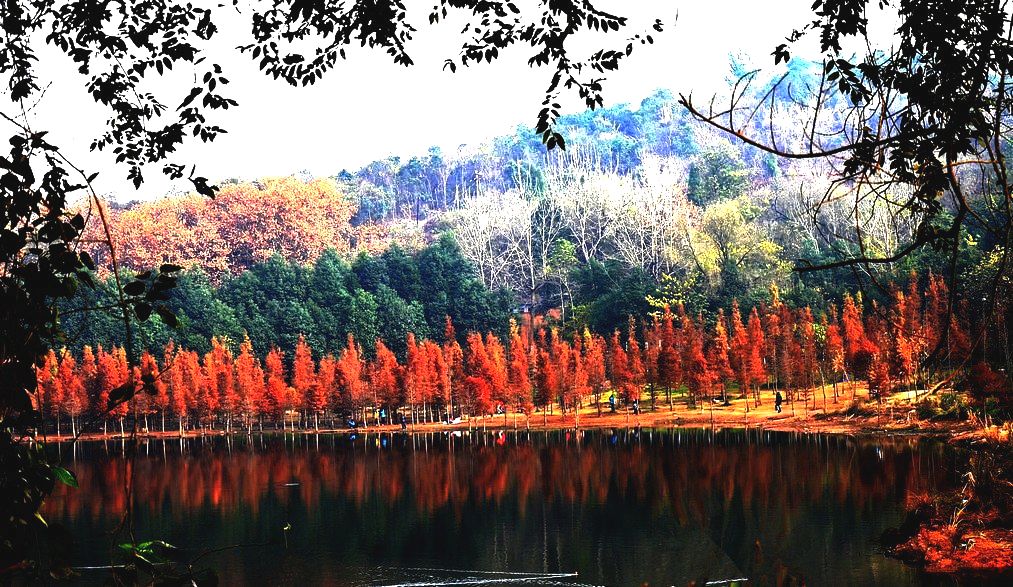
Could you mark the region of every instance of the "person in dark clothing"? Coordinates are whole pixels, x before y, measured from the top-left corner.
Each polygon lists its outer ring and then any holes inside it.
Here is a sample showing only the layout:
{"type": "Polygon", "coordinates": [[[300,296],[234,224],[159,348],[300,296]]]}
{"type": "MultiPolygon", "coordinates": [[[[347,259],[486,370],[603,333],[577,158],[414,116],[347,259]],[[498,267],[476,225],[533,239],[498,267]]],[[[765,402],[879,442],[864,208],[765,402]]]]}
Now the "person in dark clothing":
{"type": "Polygon", "coordinates": [[[633,403],[633,410],[635,415],[639,415],[639,400],[634,398],[633,403]]]}
{"type": "Polygon", "coordinates": [[[775,410],[778,414],[782,412],[782,407],[783,399],[780,391],[777,391],[775,397],[775,410]]]}
{"type": "Polygon", "coordinates": [[[400,415],[400,421],[402,430],[406,430],[407,426],[406,418],[403,412],[400,415]]]}
{"type": "Polygon", "coordinates": [[[616,398],[614,393],[612,393],[609,397],[609,403],[611,412],[614,413],[616,410],[616,398]]]}

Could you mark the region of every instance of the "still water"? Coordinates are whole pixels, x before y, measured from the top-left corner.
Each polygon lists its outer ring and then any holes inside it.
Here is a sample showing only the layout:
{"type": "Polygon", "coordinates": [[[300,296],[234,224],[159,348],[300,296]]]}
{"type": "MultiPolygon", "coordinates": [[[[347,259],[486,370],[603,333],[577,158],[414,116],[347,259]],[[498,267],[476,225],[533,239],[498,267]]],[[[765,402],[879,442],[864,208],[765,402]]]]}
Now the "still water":
{"type": "MultiPolygon", "coordinates": [[[[107,564],[125,508],[132,501],[135,539],[162,539],[195,556],[205,550],[243,544],[203,558],[227,585],[642,585],[684,585],[737,580],[744,585],[897,585],[950,584],[950,579],[932,579],[882,554],[878,539],[885,529],[899,525],[908,499],[953,482],[946,449],[939,443],[911,438],[891,440],[733,430],[646,430],[388,435],[271,435],[226,439],[222,437],[142,441],[131,459],[128,443],[116,441],[82,443],[61,449],[80,480],[80,489],[62,488],[47,504],[47,518],[68,525],[79,539],[75,557],[81,566],[107,564]]],[[[98,571],[84,571],[81,579],[102,581],[98,571]]]]}

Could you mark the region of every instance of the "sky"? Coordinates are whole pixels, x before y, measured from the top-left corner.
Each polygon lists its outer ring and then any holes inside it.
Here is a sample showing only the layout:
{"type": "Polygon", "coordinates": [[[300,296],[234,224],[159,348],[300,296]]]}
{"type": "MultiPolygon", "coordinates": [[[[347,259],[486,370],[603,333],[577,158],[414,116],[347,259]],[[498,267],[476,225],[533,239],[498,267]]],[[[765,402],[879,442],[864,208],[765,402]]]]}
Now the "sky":
{"type": "MultiPolygon", "coordinates": [[[[181,160],[194,162],[199,173],[214,181],[229,178],[249,180],[306,171],[315,176],[333,175],[394,154],[406,157],[427,152],[431,145],[453,152],[460,144],[475,144],[512,131],[517,124],[533,125],[552,70],[527,67],[529,49],[519,46],[492,63],[460,69],[454,74],[442,69],[444,59],[458,55],[461,18],[435,27],[426,27],[428,4],[413,15],[419,31],[407,49],[417,63],[409,69],[392,63],[386,55],[365,50],[349,51],[349,58],[314,86],[295,88],[260,74],[254,62],[234,49],[247,40],[248,28],[242,17],[231,13],[221,16],[221,31],[215,38],[209,59],[222,65],[231,82],[228,95],[240,103],[216,120],[230,132],[209,145],[191,143],[181,151],[181,160]]],[[[629,30],[611,34],[609,46],[648,28],[656,16],[666,24],[665,32],[654,35],[655,45],[641,47],[605,85],[606,104],[636,103],[660,87],[701,97],[724,92],[730,53],[745,56],[757,67],[773,68],[772,50],[790,31],[811,19],[810,0],[751,1],[747,0],[665,1],[597,0],[596,7],[631,19],[629,30]]],[[[89,152],[89,143],[101,134],[107,113],[84,92],[85,79],[64,56],[52,49],[42,55],[41,73],[52,82],[39,104],[31,111],[33,129],[49,129],[51,142],[60,145],[77,165],[101,173],[95,183],[97,191],[122,202],[188,190],[188,182],[168,182],[154,166],[145,171],[146,183],[137,191],[126,180],[126,169],[115,165],[110,154],[89,152]]],[[[171,104],[182,99],[193,84],[193,72],[177,72],[152,90],[170,92],[171,104]]],[[[562,103],[566,112],[582,111],[582,104],[574,100],[562,103]]],[[[602,36],[580,39],[588,48],[601,46],[602,36]]]]}

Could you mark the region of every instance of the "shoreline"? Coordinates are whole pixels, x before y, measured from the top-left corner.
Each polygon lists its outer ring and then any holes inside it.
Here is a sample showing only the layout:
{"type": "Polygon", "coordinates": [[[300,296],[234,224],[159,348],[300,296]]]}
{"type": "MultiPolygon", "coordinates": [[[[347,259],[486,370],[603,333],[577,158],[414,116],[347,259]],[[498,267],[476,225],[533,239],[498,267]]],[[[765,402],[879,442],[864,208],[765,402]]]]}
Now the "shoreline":
{"type": "MultiPolygon", "coordinates": [[[[776,413],[772,405],[750,406],[748,414],[743,408],[745,400],[735,399],[730,406],[718,405],[692,409],[680,404],[670,410],[659,402],[657,411],[648,410],[637,415],[624,412],[604,412],[599,416],[596,410],[583,409],[577,421],[573,414],[534,414],[528,418],[514,413],[473,418],[453,424],[437,422],[411,423],[403,430],[400,424],[371,424],[354,428],[325,426],[317,428],[279,428],[275,426],[253,427],[252,433],[244,427],[228,431],[219,428],[185,430],[171,429],[126,430],[124,435],[117,431],[83,433],[76,440],[86,441],[117,440],[132,438],[162,439],[216,436],[247,436],[254,434],[304,434],[394,433],[398,432],[423,433],[468,431],[477,429],[494,431],[529,430],[555,431],[580,429],[687,428],[741,429],[758,427],[770,431],[872,436],[937,436],[952,440],[976,436],[976,430],[969,422],[951,420],[939,421],[921,420],[916,417],[907,397],[892,397],[882,403],[841,401],[827,409],[791,410],[787,403],[782,413],[776,413]]],[[[35,437],[48,443],[65,443],[75,440],[71,435],[49,435],[35,437]]]]}

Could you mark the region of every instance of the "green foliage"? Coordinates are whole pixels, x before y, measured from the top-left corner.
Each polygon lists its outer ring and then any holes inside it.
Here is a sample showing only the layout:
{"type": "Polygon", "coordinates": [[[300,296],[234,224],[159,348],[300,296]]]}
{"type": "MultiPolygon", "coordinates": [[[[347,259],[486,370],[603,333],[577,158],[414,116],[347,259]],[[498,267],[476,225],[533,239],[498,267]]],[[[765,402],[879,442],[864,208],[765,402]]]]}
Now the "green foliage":
{"type": "MultiPolygon", "coordinates": [[[[201,354],[209,352],[211,336],[217,336],[235,349],[247,332],[256,351],[265,355],[273,345],[290,350],[302,334],[316,351],[336,353],[343,349],[349,332],[369,351],[379,336],[402,355],[408,331],[421,338],[440,336],[448,314],[461,331],[504,332],[511,305],[509,294],[490,291],[483,286],[453,240],[445,237],[415,254],[395,247],[378,257],[360,255],[351,266],[334,251],[327,251],[310,267],[289,263],[277,255],[216,286],[200,271],[184,271],[165,303],[178,318],[177,328],[170,328],[158,313],[134,329],[137,353],[146,348],[158,355],[170,339],[201,354]]],[[[94,310],[86,312],[65,312],[63,322],[75,350],[86,344],[106,347],[125,344],[122,324],[113,310],[94,310]]],[[[74,300],[74,309],[81,303],[96,309],[116,302],[112,281],[105,281],[87,298],[74,300]]]]}
{"type": "Polygon", "coordinates": [[[943,392],[939,398],[939,405],[940,415],[944,417],[961,420],[966,419],[968,412],[968,403],[964,395],[956,392],[943,392]]]}
{"type": "Polygon", "coordinates": [[[773,241],[765,227],[759,221],[760,207],[746,196],[716,201],[705,208],[699,227],[691,235],[695,262],[707,279],[712,297],[721,302],[737,299],[750,306],[764,297],[764,290],[773,283],[784,280],[790,272],[790,267],[780,255],[782,247],[773,241]]]}
{"type": "Polygon", "coordinates": [[[690,201],[700,206],[705,206],[709,203],[738,197],[748,189],[750,171],[742,160],[740,152],[729,144],[724,143],[705,150],[696,156],[691,164],[688,178],[687,195],[690,201]]]}
{"type": "Polygon", "coordinates": [[[575,303],[575,314],[578,329],[585,325],[595,332],[606,333],[625,326],[629,316],[645,316],[651,309],[647,298],[656,295],[654,279],[640,269],[624,267],[620,262],[612,261],[602,264],[594,260],[576,273],[575,289],[577,293],[575,303]]]}
{"type": "Polygon", "coordinates": [[[667,274],[663,275],[657,286],[656,294],[647,296],[647,303],[656,310],[660,310],[667,306],[674,308],[679,304],[683,304],[687,312],[691,315],[695,315],[699,313],[706,313],[708,300],[702,277],[699,272],[693,272],[684,276],[678,276],[667,274]]]}

